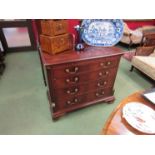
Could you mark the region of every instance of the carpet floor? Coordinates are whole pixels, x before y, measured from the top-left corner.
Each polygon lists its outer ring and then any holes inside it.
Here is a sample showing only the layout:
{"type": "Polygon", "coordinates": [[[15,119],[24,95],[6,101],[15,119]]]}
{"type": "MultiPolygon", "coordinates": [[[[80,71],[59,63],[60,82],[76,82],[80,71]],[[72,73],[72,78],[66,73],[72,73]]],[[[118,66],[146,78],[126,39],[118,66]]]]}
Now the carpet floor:
{"type": "Polygon", "coordinates": [[[28,52],[23,52],[11,53],[7,54],[6,59],[6,69],[4,73],[0,78],[0,135],[15,135],[34,135],[38,134],[49,135],[94,135],[99,134],[103,127],[107,119],[112,111],[119,103],[122,99],[135,92],[139,90],[143,90],[151,87],[151,83],[137,72],[129,72],[130,67],[130,63],[123,58],[121,60],[117,76],[115,83],[115,95],[116,99],[113,104],[98,104],[69,113],[57,121],[53,122],[50,113],[48,100],[46,94],[46,89],[44,85],[42,75],[40,63],[38,53],[35,51],[28,52]]]}

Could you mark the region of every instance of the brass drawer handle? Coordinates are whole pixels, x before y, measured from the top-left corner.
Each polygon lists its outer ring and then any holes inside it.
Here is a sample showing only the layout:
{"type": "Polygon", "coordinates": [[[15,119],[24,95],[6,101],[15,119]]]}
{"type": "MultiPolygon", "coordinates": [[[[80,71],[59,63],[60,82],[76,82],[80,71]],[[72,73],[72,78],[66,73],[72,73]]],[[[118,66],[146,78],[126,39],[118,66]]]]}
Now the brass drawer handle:
{"type": "Polygon", "coordinates": [[[79,102],[80,101],[76,98],[72,101],[68,100],[67,103],[67,105],[73,105],[79,102]]]}
{"type": "Polygon", "coordinates": [[[67,90],[67,94],[76,94],[78,92],[78,88],[75,88],[73,91],[67,90]]]}
{"type": "Polygon", "coordinates": [[[72,72],[71,70],[67,68],[66,70],[65,68],[66,73],[74,74],[78,72],[77,71],[80,69],[77,67],[76,66],[72,72]]]}
{"type": "Polygon", "coordinates": [[[104,62],[100,63],[100,66],[105,67],[109,66],[110,64],[111,66],[111,62],[109,60],[106,64],[102,63],[104,62]]]}
{"type": "Polygon", "coordinates": [[[109,61],[108,60],[107,65],[111,65],[111,62],[109,61]]]}
{"type": "Polygon", "coordinates": [[[76,99],[75,97],[74,102],[77,103],[78,101],[77,97],[76,99]]]}
{"type": "Polygon", "coordinates": [[[73,80],[67,79],[66,80],[67,83],[77,83],[79,80],[78,76],[77,78],[76,76],[73,80]]]}
{"type": "Polygon", "coordinates": [[[109,72],[107,70],[103,75],[103,72],[99,72],[99,76],[104,76],[109,74],[109,72]]]}
{"type": "Polygon", "coordinates": [[[101,97],[105,94],[103,90],[101,93],[96,93],[96,97],[101,97]]]}
{"type": "Polygon", "coordinates": [[[72,101],[67,101],[67,105],[68,103],[70,106],[71,102],[72,101]]]}
{"type": "Polygon", "coordinates": [[[100,63],[100,67],[101,65],[103,68],[104,64],[105,63],[100,63]]]}
{"type": "Polygon", "coordinates": [[[106,85],[107,83],[105,80],[103,83],[99,83],[101,82],[97,83],[98,88],[99,87],[102,87],[106,85]]]}
{"type": "Polygon", "coordinates": [[[108,75],[109,73],[109,71],[106,71],[105,74],[108,75]]]}
{"type": "Polygon", "coordinates": [[[51,106],[53,107],[51,108],[55,108],[55,103],[52,102],[51,106]]]}
{"type": "Polygon", "coordinates": [[[101,72],[99,72],[99,76],[103,76],[103,73],[101,72]]]}

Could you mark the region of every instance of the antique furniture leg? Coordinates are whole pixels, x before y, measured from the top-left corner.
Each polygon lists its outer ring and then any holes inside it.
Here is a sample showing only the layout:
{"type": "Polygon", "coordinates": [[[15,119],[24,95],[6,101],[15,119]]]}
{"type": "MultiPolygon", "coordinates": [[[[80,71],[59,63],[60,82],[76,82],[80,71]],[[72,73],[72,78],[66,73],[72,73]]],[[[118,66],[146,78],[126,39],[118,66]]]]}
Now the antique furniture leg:
{"type": "Polygon", "coordinates": [[[3,63],[1,64],[0,62],[0,75],[2,75],[4,71],[5,67],[5,64],[3,63]]]}
{"type": "Polygon", "coordinates": [[[132,41],[131,36],[132,34],[130,32],[129,37],[130,41],[129,45],[128,50],[130,50],[132,45],[132,41]]]}
{"type": "Polygon", "coordinates": [[[45,80],[45,75],[43,67],[43,63],[42,63],[40,50],[41,50],[38,45],[39,56],[41,65],[42,73],[45,86],[47,86],[46,79],[45,80]]]}
{"type": "Polygon", "coordinates": [[[131,73],[132,72],[134,68],[133,64],[130,69],[131,73]]]}
{"type": "Polygon", "coordinates": [[[113,96],[110,97],[106,100],[107,104],[112,104],[115,99],[114,94],[115,90],[113,90],[113,96]]]}
{"type": "Polygon", "coordinates": [[[0,75],[2,75],[4,71],[5,67],[4,58],[5,60],[4,56],[4,52],[2,53],[0,48],[0,75]]]}

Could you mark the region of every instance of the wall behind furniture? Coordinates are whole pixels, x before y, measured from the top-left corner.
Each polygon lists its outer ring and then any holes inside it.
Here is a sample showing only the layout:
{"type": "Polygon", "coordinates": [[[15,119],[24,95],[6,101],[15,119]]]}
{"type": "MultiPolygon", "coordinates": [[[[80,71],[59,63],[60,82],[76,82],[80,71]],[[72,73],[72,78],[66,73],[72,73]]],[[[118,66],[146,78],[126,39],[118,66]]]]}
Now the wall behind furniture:
{"type": "Polygon", "coordinates": [[[155,27],[155,19],[148,19],[150,20],[146,19],[140,19],[142,20],[138,19],[136,20],[134,19],[132,20],[124,20],[124,22],[126,22],[129,28],[134,30],[135,29],[139,27],[146,26],[150,26],[154,25],[155,27]]]}
{"type": "Polygon", "coordinates": [[[80,20],[78,19],[68,19],[68,21],[69,29],[68,27],[69,32],[75,35],[75,41],[77,42],[78,37],[77,39],[77,33],[75,29],[74,28],[75,26],[80,24],[80,20]]]}
{"type": "MultiPolygon", "coordinates": [[[[138,20],[133,19],[133,20],[131,19],[129,20],[124,20],[124,22],[126,22],[129,27],[130,28],[134,30],[135,29],[139,27],[145,26],[148,25],[148,26],[151,25],[155,25],[155,19],[136,19],[138,20]]],[[[68,21],[68,26],[69,24],[68,30],[69,32],[75,35],[75,38],[77,42],[77,33],[75,29],[74,30],[74,26],[78,25],[79,23],[80,25],[80,19],[67,19],[68,21]]],[[[35,35],[35,36],[36,41],[38,37],[37,26],[35,24],[36,19],[35,21],[33,18],[32,23],[33,31],[35,35]]]]}
{"type": "MultiPolygon", "coordinates": [[[[122,20],[128,24],[129,28],[134,29],[139,28],[137,27],[148,26],[154,25],[155,27],[155,19],[136,19],[138,20],[134,19],[129,19],[131,20],[122,20]]],[[[81,22],[80,21],[79,19],[68,19],[69,25],[69,31],[74,34],[76,34],[76,33],[73,27],[81,22]]]]}

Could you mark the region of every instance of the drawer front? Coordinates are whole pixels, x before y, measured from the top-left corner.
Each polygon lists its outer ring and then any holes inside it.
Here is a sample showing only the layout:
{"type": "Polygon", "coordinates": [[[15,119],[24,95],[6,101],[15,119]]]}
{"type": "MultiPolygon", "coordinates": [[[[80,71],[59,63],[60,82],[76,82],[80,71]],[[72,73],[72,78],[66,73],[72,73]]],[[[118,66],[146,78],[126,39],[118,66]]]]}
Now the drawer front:
{"type": "Polygon", "coordinates": [[[69,97],[61,101],[57,100],[59,101],[56,101],[56,105],[60,108],[58,109],[62,109],[74,106],[85,103],[87,100],[87,95],[86,94],[82,95],[69,97]]]}
{"type": "Polygon", "coordinates": [[[120,57],[116,56],[118,57],[108,57],[104,59],[104,61],[101,60],[100,63],[100,67],[103,68],[108,68],[117,66],[119,61],[120,57]]]}
{"type": "Polygon", "coordinates": [[[109,68],[111,69],[98,70],[98,71],[82,73],[83,74],[69,75],[65,77],[59,78],[55,78],[55,76],[52,80],[52,84],[54,88],[60,88],[69,87],[77,85],[86,83],[90,81],[91,81],[90,86],[91,84],[91,83],[97,80],[102,79],[106,80],[107,84],[110,81],[114,81],[116,74],[117,68],[109,68]]]}
{"type": "Polygon", "coordinates": [[[53,90],[54,94],[53,96],[54,96],[57,101],[62,101],[69,97],[85,94],[88,92],[94,91],[94,90],[98,89],[102,89],[108,87],[113,87],[114,80],[110,80],[105,78],[103,78],[96,81],[93,81],[89,83],[78,85],[76,85],[69,87],[64,88],[56,89],[53,90]],[[60,97],[61,95],[61,99],[60,97]]]}
{"type": "Polygon", "coordinates": [[[94,71],[98,69],[98,63],[97,63],[92,60],[87,62],[83,61],[85,62],[76,63],[78,62],[74,63],[70,63],[63,65],[58,65],[53,67],[52,70],[53,76],[56,78],[62,77],[66,77],[70,75],[76,75],[87,72],[92,71],[94,71]]]}
{"type": "Polygon", "coordinates": [[[74,75],[79,74],[85,72],[100,70],[113,67],[117,67],[119,60],[118,56],[113,58],[105,58],[94,60],[85,61],[72,63],[65,64],[53,66],[52,69],[53,76],[56,78],[63,77],[65,77],[69,75],[74,75]]]}
{"type": "Polygon", "coordinates": [[[67,20],[41,20],[41,26],[42,34],[48,35],[50,36],[54,36],[66,33],[68,32],[68,24],[67,20]]]}
{"type": "Polygon", "coordinates": [[[65,101],[63,107],[65,108],[77,105],[77,104],[81,104],[85,102],[86,102],[86,100],[87,96],[85,95],[80,95],[82,96],[73,97],[66,100],[65,101]]]}
{"type": "Polygon", "coordinates": [[[75,96],[69,97],[64,99],[60,101],[56,101],[57,105],[59,108],[60,109],[68,108],[80,105],[80,104],[84,104],[88,102],[95,101],[93,100],[97,100],[113,95],[113,91],[112,88],[108,88],[106,89],[99,89],[92,92],[90,92],[86,94],[75,96]]]}
{"type": "Polygon", "coordinates": [[[112,87],[108,88],[102,89],[97,89],[97,90],[91,93],[87,96],[87,101],[90,101],[97,100],[101,99],[105,97],[112,96],[113,95],[113,91],[112,87]]]}

